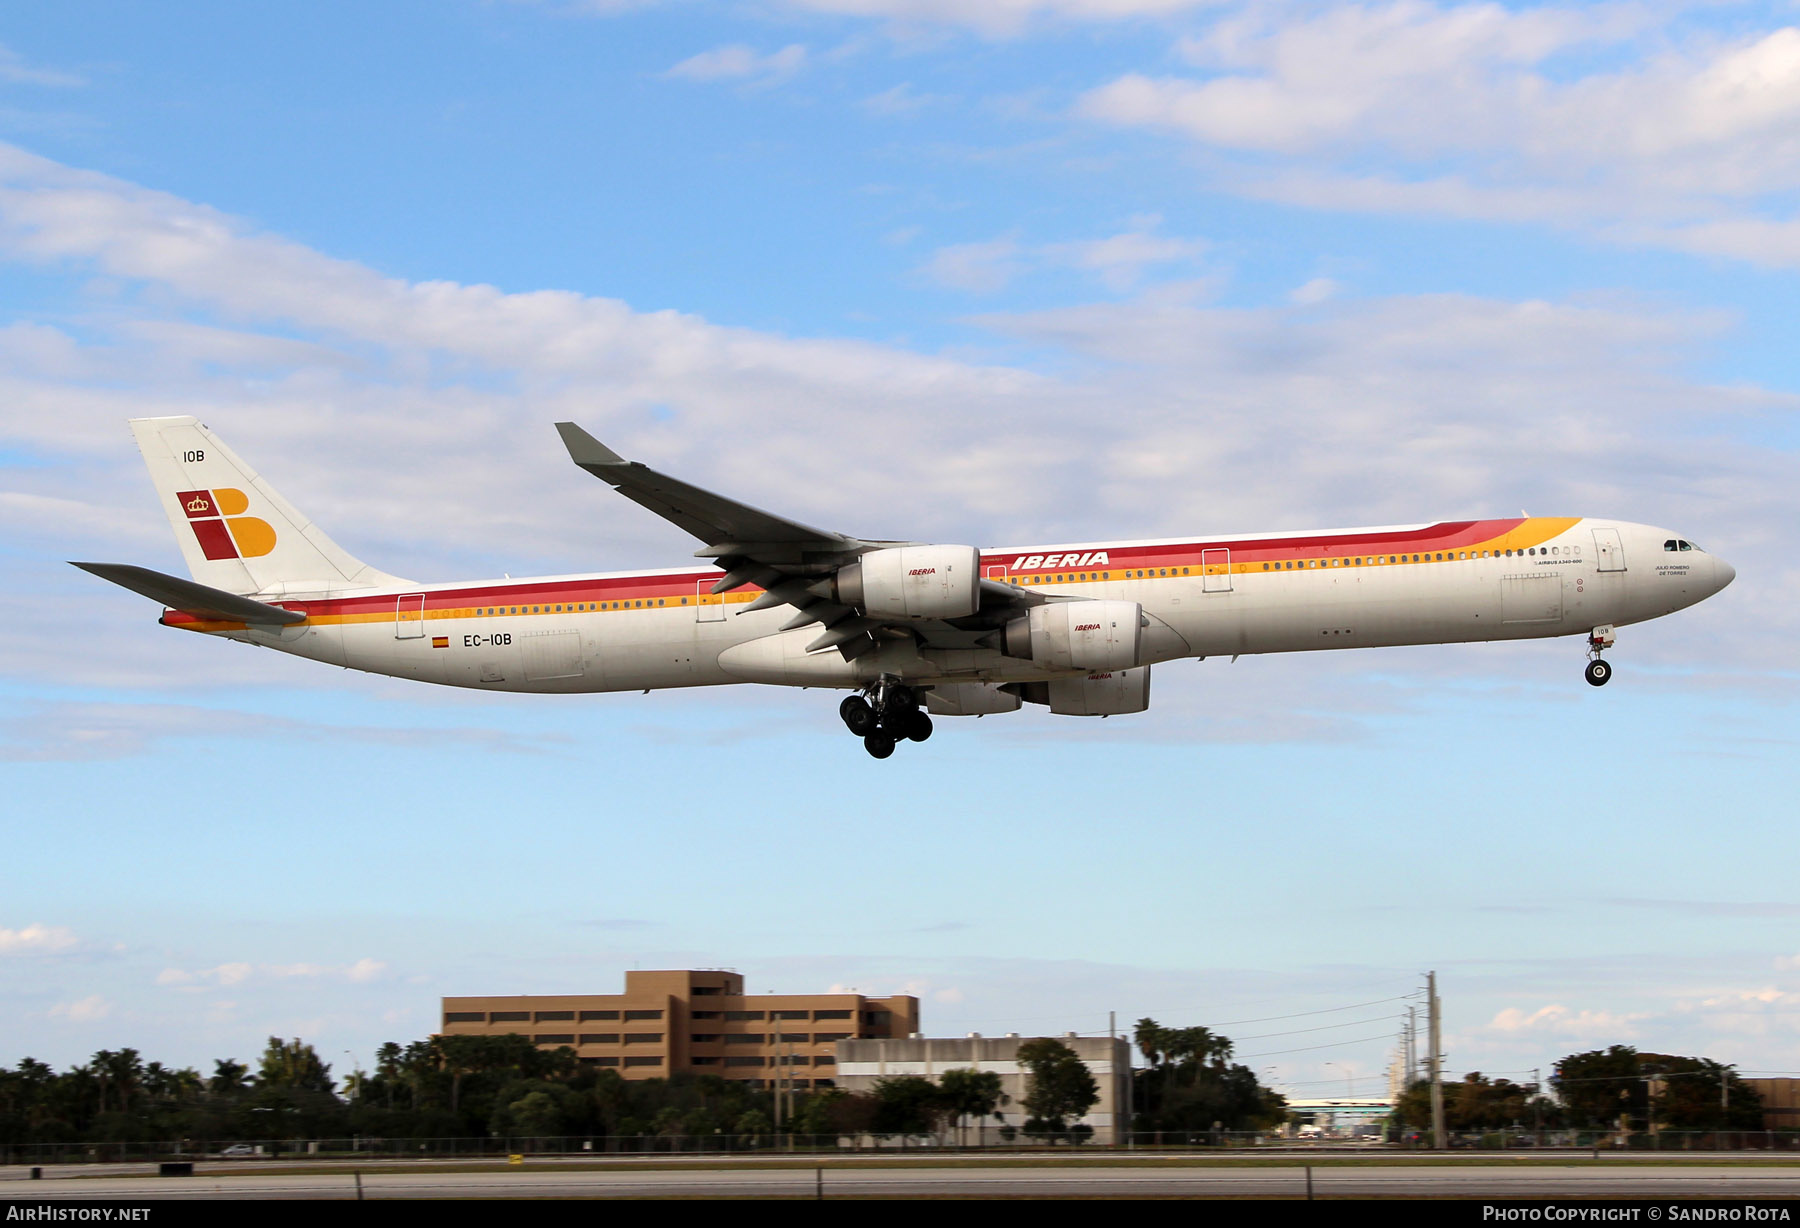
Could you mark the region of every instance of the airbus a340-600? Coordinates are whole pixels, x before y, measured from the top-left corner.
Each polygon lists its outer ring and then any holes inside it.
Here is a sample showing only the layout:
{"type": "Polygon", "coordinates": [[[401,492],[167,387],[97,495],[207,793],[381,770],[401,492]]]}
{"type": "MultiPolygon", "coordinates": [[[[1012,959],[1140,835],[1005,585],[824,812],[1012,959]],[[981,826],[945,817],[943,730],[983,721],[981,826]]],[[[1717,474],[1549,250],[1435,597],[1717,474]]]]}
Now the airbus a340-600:
{"type": "Polygon", "coordinates": [[[1583,635],[1589,684],[1606,684],[1615,628],[1672,613],[1720,591],[1736,574],[1729,564],[1675,532],[1615,520],[1572,517],[1485,518],[1406,526],[998,549],[855,538],[767,513],[621,458],[573,423],[557,424],[574,463],[698,539],[697,562],[669,569],[425,585],[380,572],[347,554],[191,416],[137,419],[131,425],[193,579],[122,564],[75,564],[165,605],[160,622],[359,670],[474,689],[551,693],[604,692],[740,683],[843,689],[840,718],[877,759],[932,733],[931,715],[996,715],[1033,702],[1061,715],[1108,716],[1146,710],[1152,666],[1180,658],[1583,635]]]}

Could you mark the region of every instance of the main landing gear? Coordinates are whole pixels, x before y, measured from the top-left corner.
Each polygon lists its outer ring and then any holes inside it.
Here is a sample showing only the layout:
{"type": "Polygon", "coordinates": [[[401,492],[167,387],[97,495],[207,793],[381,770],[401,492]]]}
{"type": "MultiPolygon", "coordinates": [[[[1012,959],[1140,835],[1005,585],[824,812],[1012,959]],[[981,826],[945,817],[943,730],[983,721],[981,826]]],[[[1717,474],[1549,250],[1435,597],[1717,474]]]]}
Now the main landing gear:
{"type": "Polygon", "coordinates": [[[903,739],[922,743],[932,735],[932,723],[928,715],[919,708],[919,696],[911,689],[897,683],[884,680],[864,689],[863,693],[846,698],[840,705],[840,716],[852,734],[862,738],[865,748],[871,756],[881,760],[891,756],[897,743],[903,739]]]}
{"type": "Polygon", "coordinates": [[[1603,686],[1609,681],[1612,675],[1612,668],[1601,656],[1602,652],[1615,642],[1613,625],[1604,625],[1593,629],[1589,636],[1588,647],[1589,661],[1585,669],[1585,678],[1589,684],[1596,687],[1603,686]]]}

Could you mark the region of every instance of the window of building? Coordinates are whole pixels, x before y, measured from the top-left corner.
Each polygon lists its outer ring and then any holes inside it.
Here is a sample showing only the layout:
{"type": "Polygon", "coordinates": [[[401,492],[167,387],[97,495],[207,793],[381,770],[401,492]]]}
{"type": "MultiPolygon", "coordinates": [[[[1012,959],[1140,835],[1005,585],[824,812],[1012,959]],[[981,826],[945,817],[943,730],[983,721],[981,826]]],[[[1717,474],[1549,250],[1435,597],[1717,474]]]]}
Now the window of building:
{"type": "Polygon", "coordinates": [[[725,1058],[724,1062],[727,1067],[761,1067],[764,1063],[764,1059],[759,1056],[731,1056],[725,1058]]]}
{"type": "Polygon", "coordinates": [[[663,1016],[662,1010],[625,1010],[624,1015],[625,1021],[644,1020],[661,1020],[663,1016]]]}
{"type": "Polygon", "coordinates": [[[623,1043],[627,1045],[640,1044],[660,1044],[663,1040],[663,1033],[626,1033],[623,1038],[623,1043]]]}
{"type": "Polygon", "coordinates": [[[579,1018],[580,1022],[605,1021],[617,1021],[621,1015],[618,1010],[585,1010],[580,1012],[579,1018]]]}
{"type": "Polygon", "coordinates": [[[720,1064],[721,1059],[717,1057],[694,1057],[690,1059],[690,1064],[696,1066],[715,1066],[720,1064]]]}
{"type": "Polygon", "coordinates": [[[498,1011],[489,1013],[489,1023],[514,1022],[527,1022],[529,1018],[529,1012],[521,1011],[498,1011]]]}
{"type": "Polygon", "coordinates": [[[603,1056],[599,1057],[582,1059],[583,1062],[601,1067],[617,1067],[620,1063],[620,1058],[611,1056],[603,1056]]]}
{"type": "Polygon", "coordinates": [[[771,1012],[769,1018],[778,1020],[787,1019],[797,1019],[804,1020],[809,1018],[810,1011],[802,1009],[785,1009],[771,1012]]]}
{"type": "Polygon", "coordinates": [[[851,1033],[815,1033],[812,1042],[816,1044],[825,1043],[830,1043],[851,1038],[851,1033]]]}
{"type": "Polygon", "coordinates": [[[663,1058],[659,1055],[652,1056],[630,1056],[623,1059],[624,1067],[654,1067],[663,1065],[663,1058]]]}
{"type": "Polygon", "coordinates": [[[486,1015],[482,1012],[447,1012],[444,1016],[445,1025],[459,1023],[482,1023],[486,1021],[486,1015]]]}
{"type": "Polygon", "coordinates": [[[765,1013],[760,1011],[736,1010],[736,1011],[725,1011],[725,1018],[730,1021],[762,1021],[765,1017],[765,1013]]]}
{"type": "Polygon", "coordinates": [[[540,1011],[535,1014],[535,1022],[551,1022],[574,1021],[575,1016],[573,1011],[540,1011]]]}
{"type": "Polygon", "coordinates": [[[796,1043],[803,1044],[810,1043],[810,1038],[808,1033],[782,1033],[778,1036],[781,1043],[796,1043]]]}
{"type": "Polygon", "coordinates": [[[729,1034],[724,1036],[724,1042],[728,1045],[761,1045],[766,1039],[763,1034],[729,1034]]]}
{"type": "Polygon", "coordinates": [[[534,1036],[534,1043],[541,1045],[571,1045],[575,1043],[574,1034],[559,1034],[538,1034],[534,1036]]]}
{"type": "Polygon", "coordinates": [[[840,1019],[847,1020],[852,1017],[852,1012],[848,1010],[816,1010],[813,1014],[813,1020],[835,1020],[840,1019]]]}
{"type": "Polygon", "coordinates": [[[722,994],[722,988],[714,986],[694,986],[691,991],[694,996],[716,996],[722,994]]]}
{"type": "Polygon", "coordinates": [[[718,1011],[701,1011],[697,1010],[690,1013],[691,1018],[695,1020],[715,1020],[720,1018],[722,1013],[718,1011]]]}
{"type": "Polygon", "coordinates": [[[835,1064],[835,1057],[830,1055],[820,1055],[815,1058],[815,1065],[835,1064]]]}
{"type": "Polygon", "coordinates": [[[719,1034],[690,1034],[690,1042],[696,1044],[718,1043],[721,1039],[719,1034]]]}
{"type": "Polygon", "coordinates": [[[584,1033],[580,1035],[580,1043],[585,1045],[590,1044],[618,1044],[620,1033],[613,1032],[611,1033],[584,1033]]]}

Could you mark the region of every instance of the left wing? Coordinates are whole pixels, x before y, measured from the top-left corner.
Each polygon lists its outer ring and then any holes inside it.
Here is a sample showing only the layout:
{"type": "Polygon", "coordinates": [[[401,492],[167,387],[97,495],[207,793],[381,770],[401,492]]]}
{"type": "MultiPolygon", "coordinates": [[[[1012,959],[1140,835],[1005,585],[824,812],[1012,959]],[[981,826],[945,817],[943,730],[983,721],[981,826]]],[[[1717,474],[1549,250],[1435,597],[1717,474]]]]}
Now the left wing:
{"type": "Polygon", "coordinates": [[[739,614],[786,604],[798,611],[782,631],[819,623],[823,633],[808,645],[808,652],[836,648],[849,660],[877,647],[879,637],[913,637],[931,648],[975,648],[1022,608],[1052,599],[1008,584],[979,579],[978,608],[953,618],[909,618],[871,612],[846,595],[839,574],[869,553],[917,546],[921,543],[860,539],[808,526],[738,502],[624,459],[572,422],[555,424],[574,463],[704,543],[695,555],[714,559],[726,572],[711,591],[717,593],[755,584],[765,591],[739,614]]]}

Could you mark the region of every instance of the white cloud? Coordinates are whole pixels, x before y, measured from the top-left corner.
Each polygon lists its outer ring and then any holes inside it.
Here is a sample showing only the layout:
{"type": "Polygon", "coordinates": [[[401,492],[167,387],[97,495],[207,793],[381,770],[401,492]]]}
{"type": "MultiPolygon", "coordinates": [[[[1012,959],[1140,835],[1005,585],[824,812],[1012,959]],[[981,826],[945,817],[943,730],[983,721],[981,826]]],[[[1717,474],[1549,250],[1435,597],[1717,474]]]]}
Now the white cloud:
{"type": "Polygon", "coordinates": [[[0,81],[16,84],[68,87],[84,85],[86,80],[77,75],[28,65],[18,52],[4,45],[0,45],[0,81]]]}
{"type": "Polygon", "coordinates": [[[1330,278],[1321,277],[1312,279],[1298,287],[1289,294],[1290,301],[1299,305],[1311,305],[1323,302],[1337,295],[1343,289],[1336,281],[1330,278]]]}
{"type": "Polygon", "coordinates": [[[1003,289],[1026,269],[1020,246],[1015,238],[1004,237],[993,240],[947,246],[938,249],[922,271],[933,280],[948,287],[978,293],[990,293],[1003,289]]]}
{"type": "Polygon", "coordinates": [[[774,52],[762,55],[746,45],[727,45],[697,54],[676,64],[667,71],[666,75],[673,78],[701,81],[736,80],[768,84],[787,78],[800,70],[807,58],[807,48],[800,44],[793,44],[774,52]]]}
{"type": "Polygon", "coordinates": [[[1192,261],[1205,252],[1208,245],[1202,240],[1153,234],[1160,218],[1137,219],[1134,229],[1101,239],[1050,245],[1044,251],[1052,261],[1096,273],[1111,290],[1122,292],[1134,286],[1150,266],[1192,261]]]}
{"type": "Polygon", "coordinates": [[[1169,16],[1213,4],[1218,0],[790,0],[794,7],[828,13],[886,20],[899,26],[944,25],[970,29],[991,37],[1007,37],[1050,22],[1110,22],[1169,16]]]}
{"type": "Polygon", "coordinates": [[[1623,1043],[1637,1036],[1637,1022],[1646,1016],[1591,1010],[1574,1011],[1557,1003],[1528,1012],[1519,1008],[1507,1008],[1499,1012],[1487,1026],[1492,1030],[1509,1034],[1531,1033],[1587,1041],[1604,1040],[1608,1043],[1623,1043]]]}
{"type": "Polygon", "coordinates": [[[178,988],[240,985],[253,981],[286,981],[341,980],[357,983],[368,983],[384,978],[389,968],[385,962],[365,957],[347,966],[304,962],[289,964],[253,964],[240,961],[223,963],[212,968],[190,971],[170,967],[157,974],[156,984],[178,988]]]}
{"type": "Polygon", "coordinates": [[[78,941],[74,933],[65,927],[49,926],[33,922],[19,929],[0,928],[0,955],[55,953],[68,950],[76,946],[78,941]]]}
{"type": "Polygon", "coordinates": [[[1131,230],[1100,238],[1027,246],[1011,235],[987,241],[946,246],[937,250],[921,271],[935,282],[952,288],[977,293],[994,293],[1024,274],[1044,267],[1072,268],[1095,275],[1110,291],[1123,292],[1133,288],[1152,266],[1187,263],[1199,258],[1209,247],[1204,240],[1155,234],[1160,217],[1133,218],[1131,230]]]}
{"type": "Polygon", "coordinates": [[[1649,8],[1627,5],[1509,9],[1492,4],[1438,4],[1399,0],[1380,5],[1244,6],[1179,46],[1200,75],[1162,77],[1128,72],[1080,97],[1077,114],[1116,125],[1170,129],[1224,154],[1249,154],[1252,160],[1224,161],[1216,181],[1245,194],[1329,208],[1557,222],[1607,238],[1784,265],[1800,263],[1796,218],[1783,195],[1800,186],[1800,29],[1784,27],[1727,39],[1674,33],[1649,8]]]}
{"type": "Polygon", "coordinates": [[[357,961],[345,970],[345,977],[355,983],[367,983],[382,979],[388,973],[388,965],[384,962],[365,957],[357,961]]]}
{"type": "Polygon", "coordinates": [[[49,1013],[52,1018],[65,1019],[73,1023],[86,1023],[95,1022],[108,1016],[112,1011],[114,1006],[112,1002],[100,995],[92,995],[73,1002],[59,1003],[51,1007],[49,1013]]]}
{"type": "Polygon", "coordinates": [[[890,116],[911,115],[947,100],[942,96],[915,92],[910,83],[904,82],[889,89],[863,99],[859,104],[863,109],[877,115],[890,116]]]}

